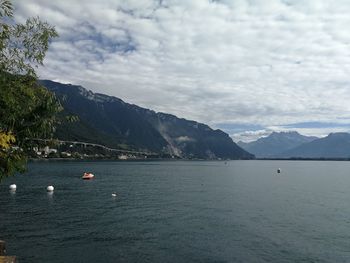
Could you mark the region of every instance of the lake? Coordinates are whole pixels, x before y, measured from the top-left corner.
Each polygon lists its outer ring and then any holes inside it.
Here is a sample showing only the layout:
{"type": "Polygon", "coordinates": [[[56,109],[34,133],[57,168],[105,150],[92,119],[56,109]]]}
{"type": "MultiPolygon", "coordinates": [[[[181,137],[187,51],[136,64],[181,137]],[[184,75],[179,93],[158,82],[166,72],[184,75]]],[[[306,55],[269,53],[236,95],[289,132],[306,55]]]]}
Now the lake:
{"type": "Polygon", "coordinates": [[[350,162],[316,161],[231,161],[227,162],[185,161],[162,162],[42,162],[30,163],[28,173],[4,180],[0,186],[0,238],[7,242],[8,254],[17,255],[20,261],[28,263],[49,262],[197,262],[350,262],[350,162]],[[86,170],[95,173],[95,179],[85,182],[81,177],[86,170]],[[8,188],[11,183],[17,184],[17,193],[11,194],[8,188]],[[55,187],[54,194],[48,194],[45,189],[49,184],[55,187]],[[117,197],[112,197],[112,192],[117,192],[117,197]],[[281,173],[277,174],[277,168],[281,168],[281,173]]]}

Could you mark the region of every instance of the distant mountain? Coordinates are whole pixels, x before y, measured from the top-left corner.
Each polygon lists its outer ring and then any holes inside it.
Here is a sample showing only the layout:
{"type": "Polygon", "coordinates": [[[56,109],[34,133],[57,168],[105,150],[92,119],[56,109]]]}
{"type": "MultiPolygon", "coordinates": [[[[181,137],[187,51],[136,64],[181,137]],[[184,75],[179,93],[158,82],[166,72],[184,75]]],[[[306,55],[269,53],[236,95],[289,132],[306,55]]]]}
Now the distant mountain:
{"type": "Polygon", "coordinates": [[[298,158],[350,158],[350,133],[331,133],[326,137],[314,140],[314,141],[301,145],[293,149],[287,151],[281,154],[281,157],[289,158],[293,157],[298,158]]]}
{"type": "Polygon", "coordinates": [[[256,157],[261,158],[279,157],[281,153],[283,153],[289,150],[299,146],[305,143],[307,143],[317,139],[317,137],[309,136],[304,136],[295,131],[290,132],[273,132],[267,137],[260,138],[256,141],[250,142],[249,143],[239,142],[237,144],[244,149],[249,152],[255,155],[256,157]]]}
{"type": "Polygon", "coordinates": [[[254,156],[237,146],[227,134],[220,130],[213,130],[209,126],[193,121],[178,118],[172,115],[164,113],[157,113],[151,110],[127,103],[118,98],[91,92],[82,87],[68,84],[63,84],[47,80],[41,80],[40,83],[56,94],[64,108],[63,115],[78,115],[79,121],[71,123],[64,123],[57,128],[56,135],[59,139],[68,140],[76,140],[97,143],[116,148],[125,148],[150,151],[175,155],[184,158],[191,158],[214,159],[218,158],[229,159],[247,159],[254,158],[254,156]]]}

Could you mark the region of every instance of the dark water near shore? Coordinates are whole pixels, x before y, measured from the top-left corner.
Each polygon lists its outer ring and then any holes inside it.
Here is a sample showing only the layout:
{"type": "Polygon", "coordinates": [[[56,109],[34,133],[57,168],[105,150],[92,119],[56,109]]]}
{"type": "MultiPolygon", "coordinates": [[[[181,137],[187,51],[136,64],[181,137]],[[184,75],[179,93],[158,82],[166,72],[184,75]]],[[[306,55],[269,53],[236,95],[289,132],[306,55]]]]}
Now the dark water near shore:
{"type": "Polygon", "coordinates": [[[350,162],[284,161],[231,161],[226,163],[220,162],[70,162],[31,163],[27,174],[7,179],[0,186],[0,239],[6,240],[9,254],[17,255],[22,263],[47,262],[227,262],[350,262],[350,162]],[[84,181],[79,178],[85,170],[93,171],[97,177],[92,181],[84,181]],[[16,194],[10,194],[7,187],[16,182],[18,189],[16,194]],[[53,195],[46,194],[46,186],[51,184],[56,187],[53,195]],[[113,191],[118,193],[117,199],[110,196],[113,191]],[[283,172],[277,176],[276,170],[279,166],[283,172]]]}

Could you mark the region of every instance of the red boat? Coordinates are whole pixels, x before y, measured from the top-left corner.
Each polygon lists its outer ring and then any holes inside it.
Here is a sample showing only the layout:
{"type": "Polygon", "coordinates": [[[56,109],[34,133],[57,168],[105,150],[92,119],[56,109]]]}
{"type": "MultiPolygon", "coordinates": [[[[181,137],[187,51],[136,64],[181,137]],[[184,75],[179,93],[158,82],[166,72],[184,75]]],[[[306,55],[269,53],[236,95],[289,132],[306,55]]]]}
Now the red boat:
{"type": "Polygon", "coordinates": [[[82,177],[82,179],[87,180],[93,179],[94,178],[94,174],[90,173],[86,173],[86,171],[82,177]]]}

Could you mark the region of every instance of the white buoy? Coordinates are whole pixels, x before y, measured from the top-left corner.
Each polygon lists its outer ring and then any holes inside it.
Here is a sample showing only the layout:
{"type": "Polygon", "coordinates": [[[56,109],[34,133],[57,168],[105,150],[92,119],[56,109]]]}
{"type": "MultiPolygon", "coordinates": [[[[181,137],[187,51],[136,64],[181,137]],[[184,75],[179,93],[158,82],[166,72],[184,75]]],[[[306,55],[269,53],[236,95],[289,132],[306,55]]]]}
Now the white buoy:
{"type": "Polygon", "coordinates": [[[49,192],[53,192],[54,191],[54,187],[51,185],[49,186],[47,186],[47,191],[49,192]]]}
{"type": "Polygon", "coordinates": [[[115,197],[118,195],[116,193],[112,193],[112,196],[115,197]]]}
{"type": "Polygon", "coordinates": [[[16,184],[11,184],[9,187],[10,190],[12,191],[16,191],[17,188],[16,184]]]}

